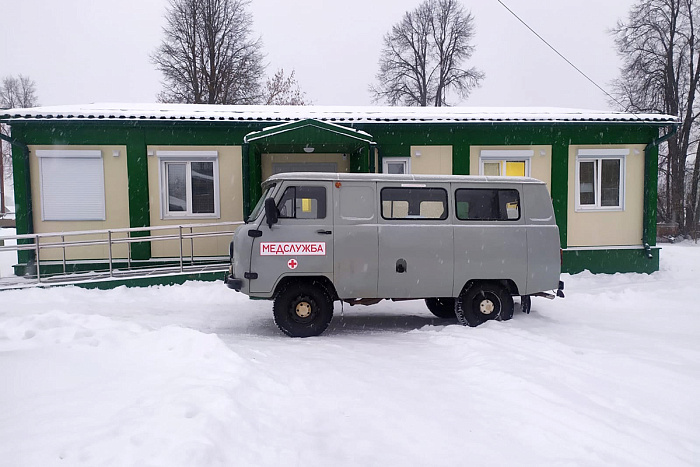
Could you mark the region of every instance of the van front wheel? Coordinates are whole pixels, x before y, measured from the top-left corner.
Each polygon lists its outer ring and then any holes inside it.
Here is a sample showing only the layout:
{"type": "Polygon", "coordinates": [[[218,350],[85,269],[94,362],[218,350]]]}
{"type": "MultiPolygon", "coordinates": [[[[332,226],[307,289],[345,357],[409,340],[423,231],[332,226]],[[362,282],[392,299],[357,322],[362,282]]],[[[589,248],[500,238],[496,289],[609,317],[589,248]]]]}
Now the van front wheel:
{"type": "Polygon", "coordinates": [[[508,290],[496,283],[486,282],[482,282],[473,285],[461,293],[456,302],[455,309],[455,313],[459,321],[464,325],[474,327],[479,325],[490,319],[507,320],[513,316],[514,305],[513,300],[508,290]]]}
{"type": "Polygon", "coordinates": [[[274,300],[273,311],[274,320],[279,329],[290,337],[308,337],[320,335],[328,326],[333,316],[333,302],[324,288],[306,283],[292,283],[283,289],[274,300]]]}
{"type": "Polygon", "coordinates": [[[439,318],[448,319],[455,319],[455,299],[451,297],[446,297],[444,298],[429,298],[425,299],[425,303],[432,314],[439,318]]]}

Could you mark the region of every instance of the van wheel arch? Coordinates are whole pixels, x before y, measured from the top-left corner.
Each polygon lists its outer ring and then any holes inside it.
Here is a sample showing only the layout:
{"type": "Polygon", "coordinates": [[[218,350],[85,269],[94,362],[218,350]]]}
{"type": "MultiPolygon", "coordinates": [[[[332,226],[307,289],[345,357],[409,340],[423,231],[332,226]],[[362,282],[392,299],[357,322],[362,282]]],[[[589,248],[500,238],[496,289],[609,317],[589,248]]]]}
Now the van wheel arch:
{"type": "Polygon", "coordinates": [[[474,285],[478,283],[482,283],[486,282],[497,283],[506,289],[511,295],[516,296],[520,296],[519,290],[515,282],[511,279],[490,280],[486,280],[472,279],[467,282],[463,287],[461,291],[462,294],[466,292],[470,288],[474,285]]]}
{"type": "Polygon", "coordinates": [[[281,292],[290,286],[290,284],[306,284],[310,286],[322,288],[328,297],[329,297],[334,301],[339,299],[335,288],[331,280],[324,276],[285,276],[278,282],[275,288],[272,299],[276,298],[281,292]]]}

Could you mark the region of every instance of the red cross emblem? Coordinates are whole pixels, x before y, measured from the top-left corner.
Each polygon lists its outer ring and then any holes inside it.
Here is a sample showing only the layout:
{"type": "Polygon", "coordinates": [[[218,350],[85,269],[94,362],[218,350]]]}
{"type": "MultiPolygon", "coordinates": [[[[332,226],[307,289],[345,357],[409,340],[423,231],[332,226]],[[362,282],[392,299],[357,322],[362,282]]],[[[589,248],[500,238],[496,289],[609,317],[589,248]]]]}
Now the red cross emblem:
{"type": "Polygon", "coordinates": [[[289,269],[293,270],[297,268],[298,264],[298,262],[293,258],[289,260],[287,264],[289,268],[289,269]]]}

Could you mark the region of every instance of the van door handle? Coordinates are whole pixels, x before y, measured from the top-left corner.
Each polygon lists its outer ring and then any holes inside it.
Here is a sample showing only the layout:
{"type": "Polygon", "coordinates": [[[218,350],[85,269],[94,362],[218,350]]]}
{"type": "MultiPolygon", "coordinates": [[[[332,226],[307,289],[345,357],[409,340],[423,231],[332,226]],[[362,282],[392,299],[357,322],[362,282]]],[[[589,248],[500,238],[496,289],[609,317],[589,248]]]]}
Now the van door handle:
{"type": "Polygon", "coordinates": [[[321,230],[317,230],[316,233],[324,235],[328,235],[332,234],[332,231],[328,230],[319,229],[321,230]]]}

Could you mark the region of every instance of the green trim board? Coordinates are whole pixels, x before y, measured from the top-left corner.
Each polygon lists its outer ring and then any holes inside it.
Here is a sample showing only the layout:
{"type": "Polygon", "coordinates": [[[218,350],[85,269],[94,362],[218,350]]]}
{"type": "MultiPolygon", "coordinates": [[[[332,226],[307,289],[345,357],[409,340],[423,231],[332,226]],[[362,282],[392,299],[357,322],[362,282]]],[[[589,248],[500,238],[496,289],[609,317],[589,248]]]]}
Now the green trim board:
{"type": "MultiPolygon", "coordinates": [[[[128,186],[130,228],[150,227],[150,209],[149,194],[147,148],[143,129],[133,129],[126,134],[128,186]]],[[[151,258],[151,242],[144,242],[131,244],[131,255],[134,260],[145,260],[151,258]]],[[[134,232],[134,237],[149,236],[151,231],[134,232]]]]}
{"type": "MultiPolygon", "coordinates": [[[[13,176],[15,203],[15,222],[16,234],[21,235],[34,232],[33,221],[33,205],[32,200],[29,151],[28,147],[23,141],[23,135],[20,130],[17,135],[13,130],[13,138],[16,142],[11,146],[12,156],[13,176]]],[[[25,263],[32,261],[35,257],[35,252],[27,250],[17,251],[18,261],[25,263]]],[[[31,244],[32,242],[28,240],[19,240],[19,244],[31,244]]]]}
{"type": "Polygon", "coordinates": [[[596,274],[603,273],[607,274],[620,273],[645,273],[649,274],[659,270],[659,255],[660,248],[655,247],[650,250],[652,258],[648,257],[646,251],[642,248],[563,249],[562,273],[576,274],[586,270],[596,274]]]}

